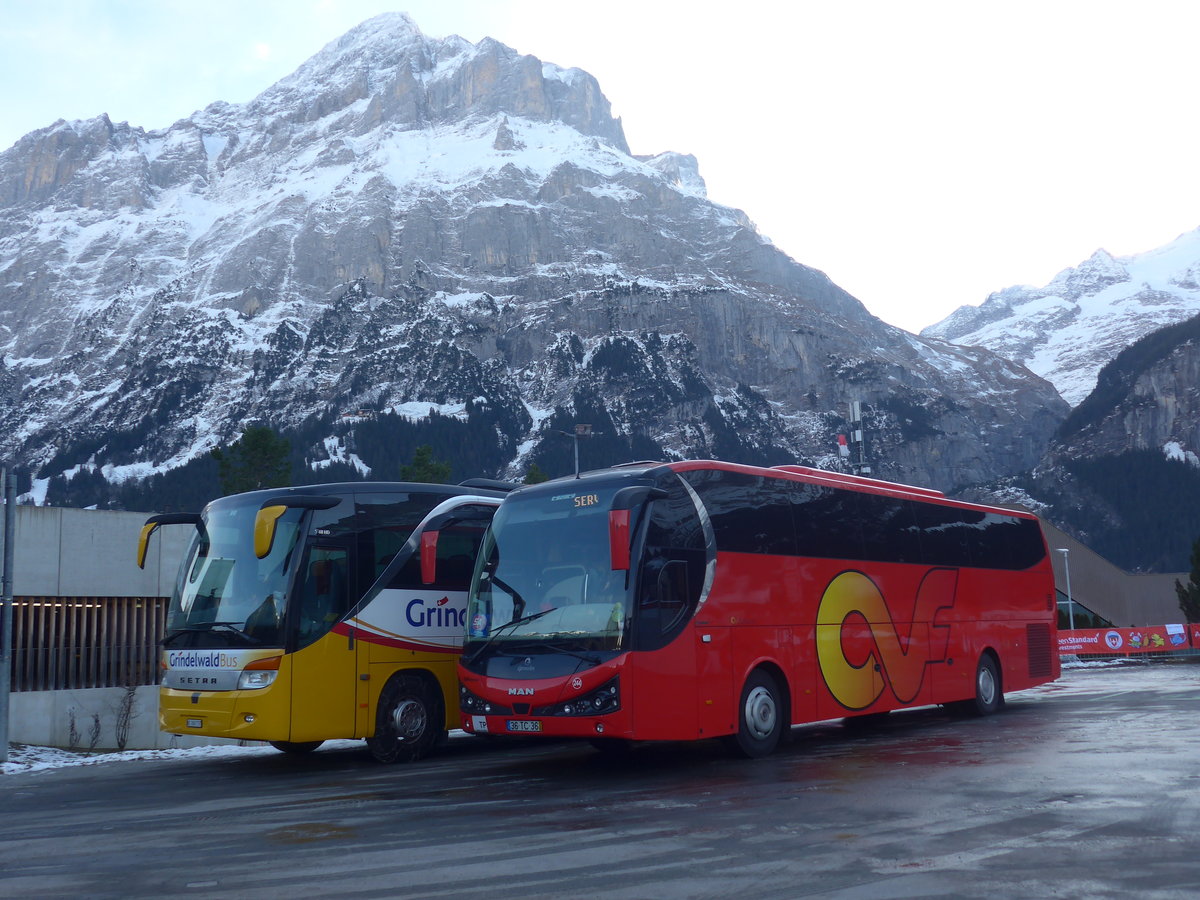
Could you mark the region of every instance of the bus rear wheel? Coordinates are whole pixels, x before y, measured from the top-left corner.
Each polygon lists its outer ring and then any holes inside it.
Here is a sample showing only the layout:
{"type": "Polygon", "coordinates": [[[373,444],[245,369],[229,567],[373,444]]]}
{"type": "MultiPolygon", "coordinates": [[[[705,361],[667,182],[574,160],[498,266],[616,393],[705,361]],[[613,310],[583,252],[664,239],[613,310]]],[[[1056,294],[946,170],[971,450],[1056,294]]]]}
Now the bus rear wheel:
{"type": "Polygon", "coordinates": [[[268,742],[276,749],[292,755],[304,755],[312,752],[324,743],[323,740],[303,742],[275,741],[268,742]]]}
{"type": "Polygon", "coordinates": [[[765,757],[774,751],[780,742],[784,727],[784,713],[779,686],[771,675],[758,669],[747,680],[742,692],[739,707],[739,727],[736,733],[725,738],[726,748],[735,755],[751,758],[765,757]]]}
{"type": "Polygon", "coordinates": [[[381,694],[378,706],[375,735],[365,740],[373,758],[382,763],[410,762],[420,758],[434,747],[440,735],[442,719],[439,699],[424,678],[412,675],[395,675],[386,684],[381,694]]]}
{"type": "Polygon", "coordinates": [[[966,715],[983,717],[996,712],[1002,707],[1004,701],[1001,676],[998,663],[992,653],[985,653],[980,657],[975,676],[975,698],[959,702],[953,705],[953,711],[966,715]]]}

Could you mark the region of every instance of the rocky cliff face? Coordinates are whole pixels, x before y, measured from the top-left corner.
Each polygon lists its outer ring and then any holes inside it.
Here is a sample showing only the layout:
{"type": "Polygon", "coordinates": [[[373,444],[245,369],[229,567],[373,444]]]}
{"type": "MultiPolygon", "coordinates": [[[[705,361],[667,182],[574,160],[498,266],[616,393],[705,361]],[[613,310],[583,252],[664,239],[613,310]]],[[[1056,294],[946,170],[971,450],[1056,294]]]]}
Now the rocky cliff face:
{"type": "MultiPolygon", "coordinates": [[[[236,437],[252,419],[336,437],[348,410],[423,420],[434,414],[483,428],[498,473],[520,473],[562,422],[585,414],[604,423],[630,453],[837,464],[834,450],[849,399],[865,402],[877,474],[948,488],[1031,467],[1067,409],[1050,384],[995,354],[910,335],[882,323],[821,273],[796,263],[762,238],[742,212],[708,201],[695,158],[676,153],[634,158],[594,78],[520,54],[491,40],[429,39],[399,13],[365,22],[247,105],[217,103],[159,132],[97,119],[56,124],[27,136],[0,157],[0,449],[44,478],[94,465],[115,479],[171,468],[236,437]]],[[[315,441],[314,465],[346,442],[315,441]]]]}
{"type": "Polygon", "coordinates": [[[1067,417],[1051,449],[1057,457],[1101,457],[1142,450],[1156,450],[1168,457],[1200,465],[1200,364],[1200,316],[1154,332],[1125,349],[1100,371],[1096,390],[1067,417]]]}
{"type": "Polygon", "coordinates": [[[1200,320],[1199,316],[1148,334],[1122,351],[1099,371],[1096,388],[1068,415],[1042,461],[1032,472],[993,487],[989,499],[1017,501],[1038,509],[1049,519],[1114,562],[1134,571],[1185,571],[1194,541],[1200,536],[1200,320]]]}
{"type": "Polygon", "coordinates": [[[1095,386],[1098,371],[1126,347],[1151,332],[1200,313],[1200,230],[1185,234],[1162,248],[1125,258],[1115,258],[1101,250],[1075,268],[1066,269],[1045,287],[1011,287],[993,294],[979,307],[961,307],[941,322],[922,330],[922,336],[937,337],[964,345],[985,347],[1024,365],[1052,382],[1069,403],[1080,403],[1095,386]]]}

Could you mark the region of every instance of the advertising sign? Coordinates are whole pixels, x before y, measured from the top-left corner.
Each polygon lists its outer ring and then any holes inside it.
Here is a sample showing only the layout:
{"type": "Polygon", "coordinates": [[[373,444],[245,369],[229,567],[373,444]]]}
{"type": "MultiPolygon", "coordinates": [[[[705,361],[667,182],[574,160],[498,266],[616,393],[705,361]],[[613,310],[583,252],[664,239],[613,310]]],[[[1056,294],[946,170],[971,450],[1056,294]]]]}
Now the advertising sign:
{"type": "Polygon", "coordinates": [[[1166,652],[1200,646],[1200,626],[1171,625],[1118,628],[1058,630],[1058,644],[1060,654],[1131,655],[1149,652],[1166,652]]]}

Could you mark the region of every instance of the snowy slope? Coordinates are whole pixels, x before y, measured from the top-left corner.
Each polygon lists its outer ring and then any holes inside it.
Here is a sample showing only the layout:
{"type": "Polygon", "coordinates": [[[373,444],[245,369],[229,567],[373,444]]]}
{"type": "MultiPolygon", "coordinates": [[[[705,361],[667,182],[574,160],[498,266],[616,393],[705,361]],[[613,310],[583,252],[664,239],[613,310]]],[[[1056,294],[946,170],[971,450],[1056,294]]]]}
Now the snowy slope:
{"type": "Polygon", "coordinates": [[[1099,369],[1125,347],[1150,332],[1200,313],[1200,230],[1184,234],[1163,247],[1128,257],[1114,258],[1101,249],[1079,266],[1062,271],[1045,287],[1014,286],[993,294],[979,307],[961,307],[943,321],[921,331],[923,336],[942,338],[959,344],[985,347],[1022,364],[1053,383],[1067,402],[1077,404],[1094,388],[1099,369]]]}
{"type": "Polygon", "coordinates": [[[345,449],[342,419],[351,410],[427,419],[430,409],[473,426],[490,443],[488,465],[518,473],[546,439],[557,440],[554,420],[586,412],[643,453],[819,461],[834,452],[849,399],[871,408],[881,472],[947,487],[1029,467],[1067,410],[1048,384],[995,355],[916,338],[881,323],[823,274],[790,259],[758,234],[743,212],[708,201],[696,159],[676,152],[635,158],[593,77],[522,55],[492,40],[430,39],[403,14],[387,14],[360,25],[248,104],[216,103],[158,132],[99,118],[55,124],[26,136],[0,158],[0,452],[22,459],[43,478],[96,466],[113,480],[173,468],[237,437],[248,421],[321,432],[311,451],[314,467],[340,458],[364,472],[379,463],[345,449]]]}

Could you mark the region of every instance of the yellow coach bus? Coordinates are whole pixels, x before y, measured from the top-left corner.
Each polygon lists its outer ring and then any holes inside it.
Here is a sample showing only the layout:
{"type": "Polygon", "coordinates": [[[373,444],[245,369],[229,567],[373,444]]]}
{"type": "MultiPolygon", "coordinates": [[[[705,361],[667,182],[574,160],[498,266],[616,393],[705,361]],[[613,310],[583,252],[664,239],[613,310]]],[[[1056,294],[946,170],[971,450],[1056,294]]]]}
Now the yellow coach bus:
{"type": "Polygon", "coordinates": [[[196,529],[171,598],[161,656],[160,728],[167,733],[266,741],[286,753],[309,753],[325,740],[364,738],[372,755],[381,762],[411,761],[431,751],[458,722],[458,695],[455,666],[463,638],[466,594],[477,549],[506,484],[471,480],[459,486],[407,483],[348,483],[248,492],[214,500],[200,513],[159,514],[146,520],[138,547],[138,565],[144,565],[148,539],[162,525],[187,525],[196,529]]]}

